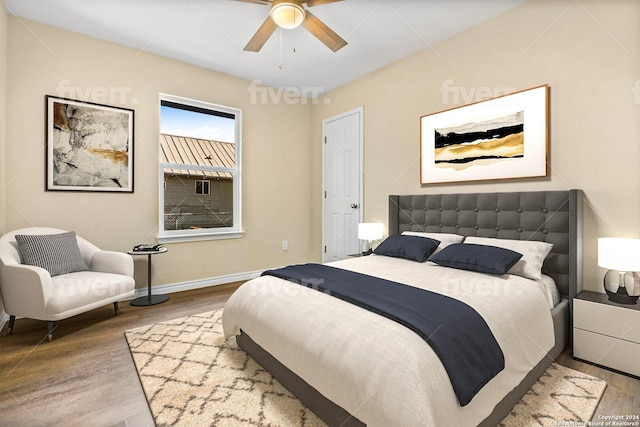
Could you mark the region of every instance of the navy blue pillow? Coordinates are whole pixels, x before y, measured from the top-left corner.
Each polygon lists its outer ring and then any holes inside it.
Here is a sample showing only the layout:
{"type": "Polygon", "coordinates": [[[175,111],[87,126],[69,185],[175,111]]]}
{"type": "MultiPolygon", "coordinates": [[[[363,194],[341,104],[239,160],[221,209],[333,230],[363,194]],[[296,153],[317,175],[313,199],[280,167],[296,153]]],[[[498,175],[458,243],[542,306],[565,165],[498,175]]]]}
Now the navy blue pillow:
{"type": "Polygon", "coordinates": [[[507,249],[494,246],[476,244],[458,243],[446,247],[432,257],[429,261],[448,267],[467,270],[501,275],[506,273],[523,255],[517,252],[507,249]]]}
{"type": "Polygon", "coordinates": [[[425,262],[429,256],[433,253],[438,246],[440,241],[434,239],[422,237],[396,234],[388,237],[374,250],[374,254],[407,259],[421,262],[425,262]]]}

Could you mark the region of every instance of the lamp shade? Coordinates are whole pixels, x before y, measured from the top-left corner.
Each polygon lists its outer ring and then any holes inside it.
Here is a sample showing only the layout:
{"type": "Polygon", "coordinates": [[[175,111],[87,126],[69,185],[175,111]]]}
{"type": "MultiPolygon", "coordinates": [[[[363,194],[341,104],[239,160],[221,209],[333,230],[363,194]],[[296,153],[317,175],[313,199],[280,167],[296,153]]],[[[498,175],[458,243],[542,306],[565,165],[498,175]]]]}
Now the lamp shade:
{"type": "Polygon", "coordinates": [[[382,239],[383,235],[383,223],[358,223],[358,239],[362,240],[366,240],[370,241],[382,239]]]}
{"type": "Polygon", "coordinates": [[[280,2],[275,2],[270,10],[270,15],[273,21],[280,27],[286,29],[292,29],[298,27],[302,22],[305,16],[304,8],[297,2],[293,1],[278,1],[280,2]]]}
{"type": "Polygon", "coordinates": [[[640,271],[640,239],[618,238],[598,238],[598,266],[608,269],[626,272],[640,271]]]}

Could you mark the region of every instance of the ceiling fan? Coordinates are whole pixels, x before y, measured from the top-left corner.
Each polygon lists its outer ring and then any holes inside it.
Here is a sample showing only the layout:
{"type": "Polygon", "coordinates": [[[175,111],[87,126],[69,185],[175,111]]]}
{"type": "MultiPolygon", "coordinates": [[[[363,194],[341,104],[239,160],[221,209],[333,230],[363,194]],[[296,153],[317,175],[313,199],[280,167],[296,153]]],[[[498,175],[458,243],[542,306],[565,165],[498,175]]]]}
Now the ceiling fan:
{"type": "Polygon", "coordinates": [[[312,7],[337,2],[343,0],[235,0],[244,2],[270,6],[270,10],[269,15],[251,39],[244,48],[244,51],[257,52],[259,51],[277,28],[293,29],[301,25],[330,49],[335,52],[347,45],[347,42],[303,6],[312,7]]]}

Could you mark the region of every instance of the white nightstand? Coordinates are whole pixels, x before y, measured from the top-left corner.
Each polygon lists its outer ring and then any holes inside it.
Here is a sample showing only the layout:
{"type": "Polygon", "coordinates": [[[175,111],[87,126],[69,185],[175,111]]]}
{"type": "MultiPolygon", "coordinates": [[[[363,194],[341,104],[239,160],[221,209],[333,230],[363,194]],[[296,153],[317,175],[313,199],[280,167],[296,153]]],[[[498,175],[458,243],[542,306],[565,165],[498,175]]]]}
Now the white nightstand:
{"type": "Polygon", "coordinates": [[[607,295],[595,292],[583,291],[573,300],[573,357],[591,362],[640,377],[640,304],[626,305],[614,303],[608,300],[607,295]]]}

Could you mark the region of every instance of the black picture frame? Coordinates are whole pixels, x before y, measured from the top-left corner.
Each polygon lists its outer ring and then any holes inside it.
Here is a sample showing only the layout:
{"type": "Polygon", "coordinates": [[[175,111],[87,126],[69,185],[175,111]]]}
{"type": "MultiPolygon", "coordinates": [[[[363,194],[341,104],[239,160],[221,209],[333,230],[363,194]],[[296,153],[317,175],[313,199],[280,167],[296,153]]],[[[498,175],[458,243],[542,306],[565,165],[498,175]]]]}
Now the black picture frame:
{"type": "Polygon", "coordinates": [[[78,191],[134,193],[134,110],[46,95],[46,191],[78,191]]]}

